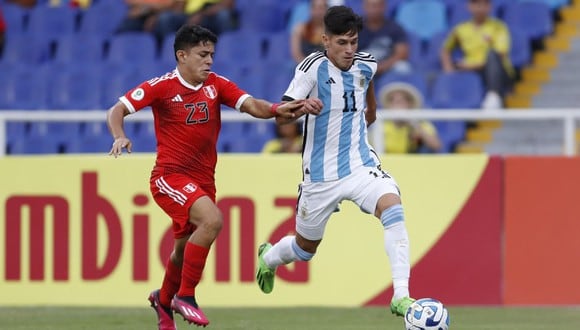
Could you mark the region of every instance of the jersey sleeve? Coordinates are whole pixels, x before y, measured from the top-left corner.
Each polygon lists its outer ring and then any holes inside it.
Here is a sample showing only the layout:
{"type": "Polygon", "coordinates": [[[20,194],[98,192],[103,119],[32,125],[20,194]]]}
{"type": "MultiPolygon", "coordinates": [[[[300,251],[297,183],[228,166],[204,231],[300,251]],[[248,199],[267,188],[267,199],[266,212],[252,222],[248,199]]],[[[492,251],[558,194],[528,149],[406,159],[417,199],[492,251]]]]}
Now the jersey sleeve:
{"type": "Polygon", "coordinates": [[[442,46],[444,50],[445,49],[449,51],[456,47],[457,43],[457,30],[459,26],[455,26],[449,33],[445,39],[442,46]]]}
{"type": "Polygon", "coordinates": [[[251,96],[246,92],[240,88],[233,82],[222,76],[217,75],[217,78],[219,91],[218,92],[220,96],[220,102],[225,105],[229,107],[233,108],[239,111],[244,101],[251,96]]]}
{"type": "Polygon", "coordinates": [[[309,96],[316,85],[316,74],[319,62],[316,59],[316,52],[306,58],[296,67],[294,76],[284,94],[283,100],[289,100],[304,99],[309,96]],[[315,62],[309,64],[309,60],[315,62]]]}
{"type": "Polygon", "coordinates": [[[130,90],[124,95],[119,98],[119,99],[129,110],[132,113],[136,112],[142,109],[151,105],[157,98],[158,93],[157,89],[162,85],[160,84],[153,86],[147,81],[142,83],[135,88],[130,90]]]}

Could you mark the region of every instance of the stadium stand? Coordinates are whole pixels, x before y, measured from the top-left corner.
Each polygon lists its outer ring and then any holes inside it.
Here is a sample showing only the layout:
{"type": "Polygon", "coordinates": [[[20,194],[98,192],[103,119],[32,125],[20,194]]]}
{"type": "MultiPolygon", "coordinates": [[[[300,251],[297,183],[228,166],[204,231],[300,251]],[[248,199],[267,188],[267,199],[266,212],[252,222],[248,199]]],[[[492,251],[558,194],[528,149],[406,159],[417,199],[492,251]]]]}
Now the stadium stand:
{"type": "MultiPolygon", "coordinates": [[[[168,37],[159,46],[150,35],[116,34],[114,30],[126,13],[126,5],[120,0],[94,0],[87,9],[74,9],[67,6],[52,8],[43,0],[34,9],[26,9],[0,0],[4,15],[9,25],[4,52],[0,58],[0,109],[106,109],[125,91],[153,75],[160,75],[176,66],[172,53],[172,37],[168,37]],[[36,65],[34,74],[20,67],[26,63],[36,65]]],[[[254,95],[274,101],[279,100],[293,74],[293,65],[289,58],[287,36],[289,24],[302,17],[293,17],[304,0],[272,1],[266,0],[236,0],[240,16],[240,30],[221,34],[213,70],[239,83],[254,95]]],[[[573,55],[559,55],[559,51],[570,50],[571,40],[579,33],[572,25],[561,22],[580,22],[580,12],[577,1],[571,6],[569,0],[493,0],[495,16],[506,21],[512,32],[513,46],[510,56],[521,77],[507,101],[508,107],[530,107],[537,104],[544,105],[539,92],[556,64],[573,66],[573,55]]],[[[476,108],[477,92],[456,94],[459,87],[448,77],[440,74],[438,51],[446,32],[465,16],[465,0],[389,0],[387,15],[401,23],[411,36],[411,61],[416,70],[409,76],[385,76],[376,84],[384,84],[387,80],[411,82],[425,92],[427,104],[437,108],[476,108]],[[462,96],[470,96],[469,101],[462,96]]],[[[99,147],[99,138],[110,143],[110,138],[105,130],[86,137],[87,149],[78,144],[69,146],[51,142],[50,138],[30,149],[25,146],[22,137],[37,138],[26,122],[18,125],[9,124],[8,149],[13,153],[36,153],[46,146],[45,152],[92,152],[99,147]]],[[[218,147],[221,152],[253,151],[272,133],[267,129],[244,129],[248,126],[240,123],[236,129],[224,124],[218,147]],[[240,140],[240,134],[253,136],[240,140]]],[[[454,145],[459,145],[459,151],[480,150],[461,146],[465,136],[485,135],[502,125],[496,122],[478,123],[474,130],[461,129],[450,124],[438,123],[442,138],[448,146],[446,152],[454,152],[454,145]]],[[[141,138],[136,151],[153,151],[156,145],[151,131],[137,123],[133,132],[141,138]]],[[[360,0],[344,0],[360,12],[360,0]]],[[[561,69],[560,78],[564,81],[572,78],[561,69]]]]}
{"type": "MultiPolygon", "coordinates": [[[[577,73],[580,68],[580,40],[580,31],[576,28],[580,23],[580,5],[579,1],[555,0],[519,0],[505,5],[504,15],[508,15],[507,20],[511,25],[513,44],[511,56],[513,62],[520,74],[520,80],[516,83],[512,94],[507,97],[505,105],[509,108],[528,109],[532,111],[536,108],[576,108],[580,102],[576,88],[580,82],[577,73]],[[522,21],[525,14],[535,17],[534,27],[516,27],[522,21]],[[510,8],[518,8],[522,11],[530,10],[516,19],[510,16],[510,8]],[[527,44],[531,54],[521,54],[522,50],[527,44]],[[534,34],[538,36],[534,41],[534,34]]],[[[562,150],[562,140],[561,133],[563,129],[561,122],[546,121],[542,122],[528,122],[510,121],[502,123],[498,121],[481,122],[466,132],[466,140],[458,146],[457,152],[486,152],[496,154],[510,153],[521,154],[560,154],[562,150]]]]}

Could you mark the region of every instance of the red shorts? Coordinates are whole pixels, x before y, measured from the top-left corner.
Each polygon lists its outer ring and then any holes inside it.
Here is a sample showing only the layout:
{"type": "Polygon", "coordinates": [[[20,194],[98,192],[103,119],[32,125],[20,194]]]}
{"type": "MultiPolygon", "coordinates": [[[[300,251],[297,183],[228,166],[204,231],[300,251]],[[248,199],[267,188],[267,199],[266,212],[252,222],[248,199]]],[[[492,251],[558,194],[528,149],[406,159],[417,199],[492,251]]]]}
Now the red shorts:
{"type": "Polygon", "coordinates": [[[192,204],[198,199],[203,196],[209,196],[215,203],[215,187],[200,187],[191,177],[181,174],[174,174],[164,175],[152,175],[150,182],[150,189],[155,202],[171,217],[174,236],[174,238],[182,238],[190,235],[197,228],[189,222],[189,210],[192,204]]]}

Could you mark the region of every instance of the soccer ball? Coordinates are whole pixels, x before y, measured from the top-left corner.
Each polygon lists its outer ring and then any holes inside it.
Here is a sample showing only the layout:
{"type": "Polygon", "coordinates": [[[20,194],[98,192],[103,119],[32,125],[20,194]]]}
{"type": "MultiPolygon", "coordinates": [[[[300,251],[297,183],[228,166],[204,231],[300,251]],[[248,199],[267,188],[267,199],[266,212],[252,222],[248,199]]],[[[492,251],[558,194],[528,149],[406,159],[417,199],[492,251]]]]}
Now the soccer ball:
{"type": "Polygon", "coordinates": [[[450,321],[448,310],[446,308],[440,301],[432,298],[422,298],[424,299],[419,299],[412,303],[406,312],[404,321],[406,330],[448,330],[450,321]]]}

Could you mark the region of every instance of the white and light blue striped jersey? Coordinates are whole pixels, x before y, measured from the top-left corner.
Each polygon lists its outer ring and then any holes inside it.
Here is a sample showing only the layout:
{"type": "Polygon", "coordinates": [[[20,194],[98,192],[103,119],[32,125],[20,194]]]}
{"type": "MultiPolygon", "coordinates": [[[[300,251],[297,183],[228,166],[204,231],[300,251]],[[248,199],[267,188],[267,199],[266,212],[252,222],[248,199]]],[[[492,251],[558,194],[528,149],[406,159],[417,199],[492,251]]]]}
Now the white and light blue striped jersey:
{"type": "Polygon", "coordinates": [[[367,89],[377,69],[376,60],[370,54],[361,52],[356,53],[353,64],[349,70],[344,71],[333,65],[323,52],[316,52],[308,56],[296,67],[294,77],[284,95],[285,99],[304,99],[308,97],[318,97],[324,105],[320,115],[307,115],[304,128],[303,173],[305,182],[320,182],[336,180],[347,176],[356,168],[362,166],[375,166],[379,165],[377,157],[368,141],[365,117],[367,89]]]}

